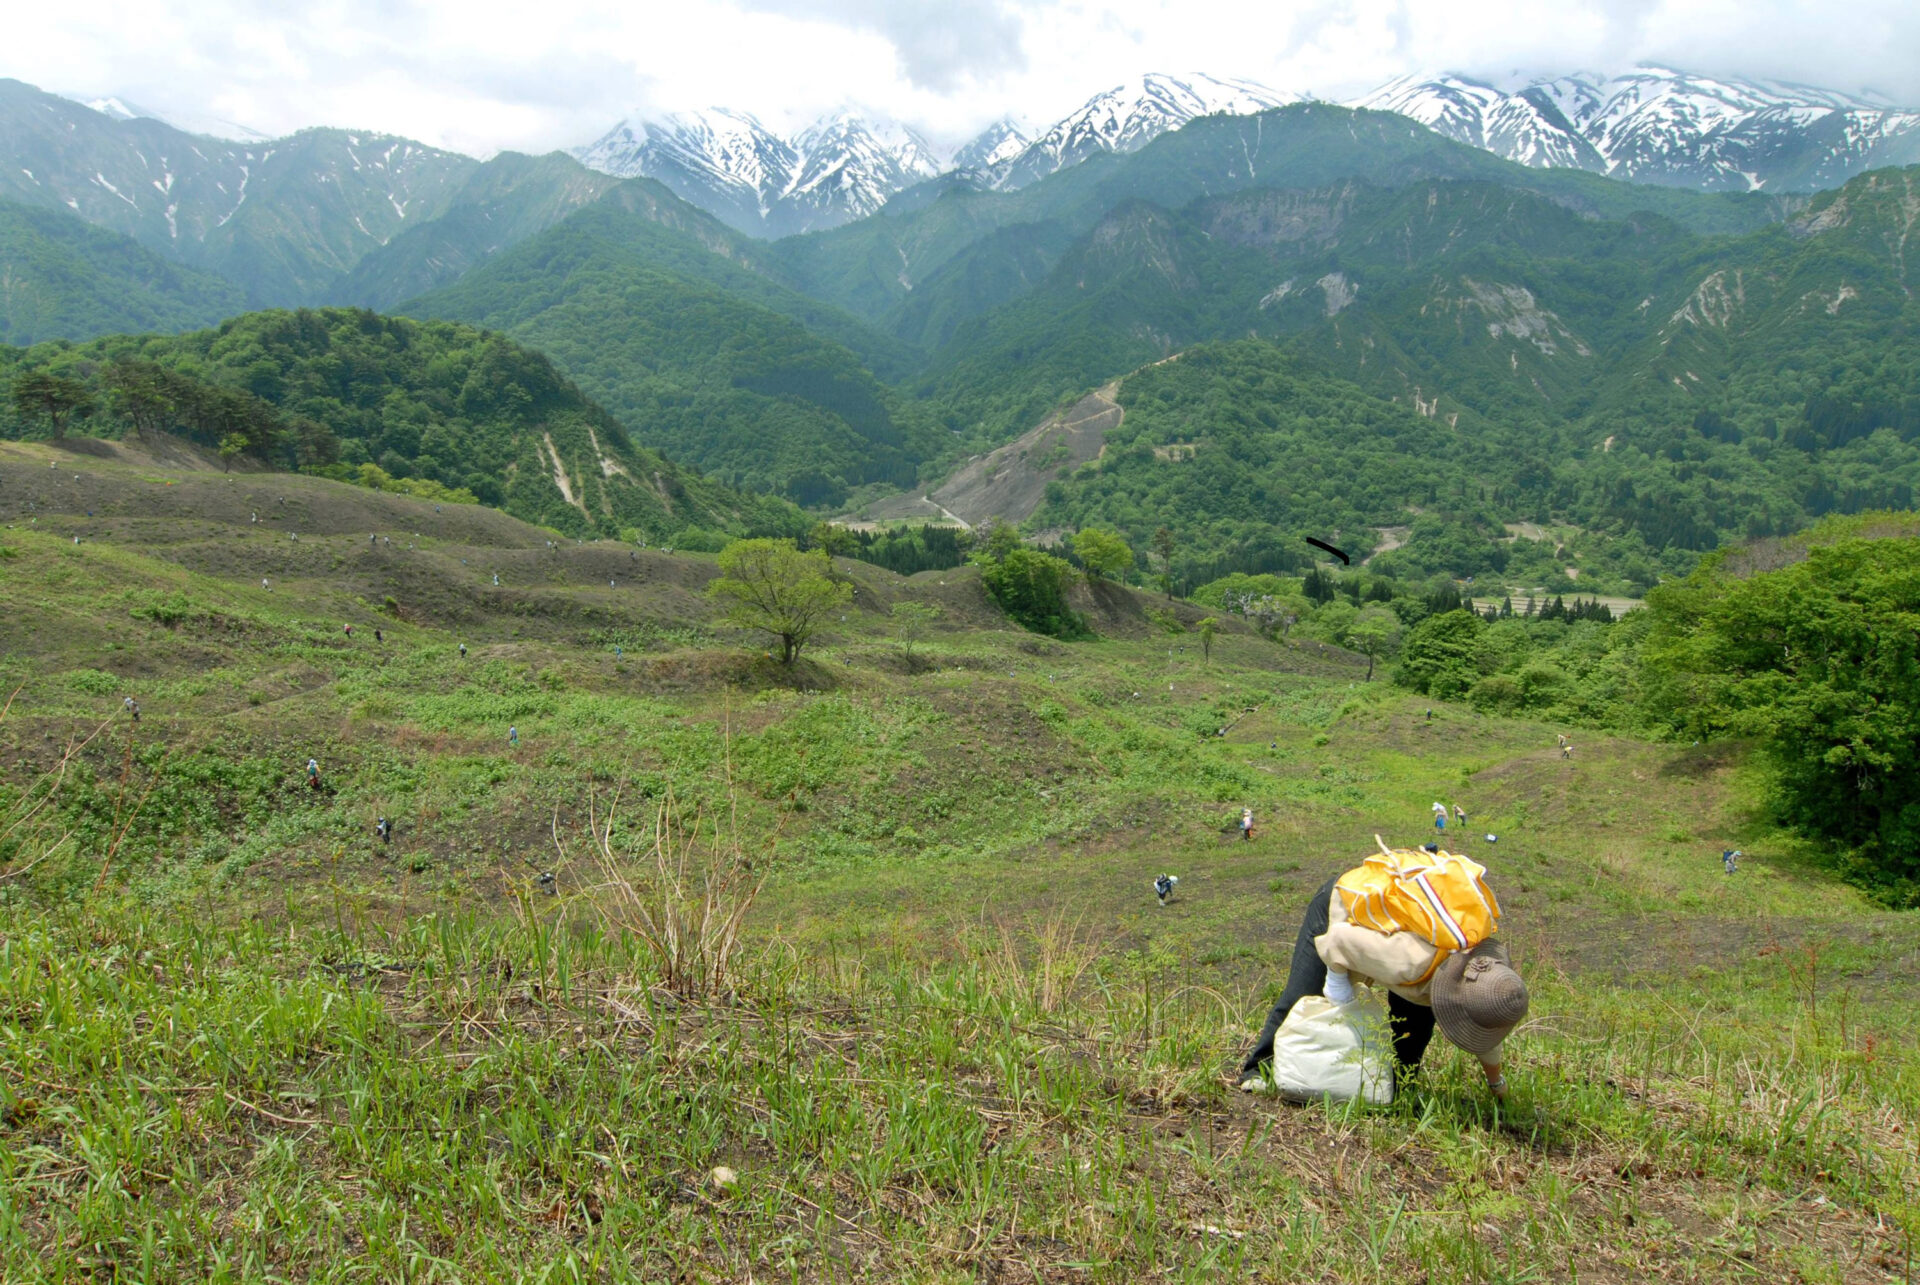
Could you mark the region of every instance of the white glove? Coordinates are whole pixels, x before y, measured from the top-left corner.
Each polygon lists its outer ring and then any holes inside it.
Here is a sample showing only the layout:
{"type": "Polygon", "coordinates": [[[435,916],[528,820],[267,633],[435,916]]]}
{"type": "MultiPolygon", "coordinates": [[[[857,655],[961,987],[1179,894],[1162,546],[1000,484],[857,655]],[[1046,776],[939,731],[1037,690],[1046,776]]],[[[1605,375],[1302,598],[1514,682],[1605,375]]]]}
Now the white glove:
{"type": "Polygon", "coordinates": [[[1347,974],[1329,970],[1323,992],[1326,998],[1337,1005],[1345,1005],[1354,1002],[1356,994],[1353,986],[1347,974]]]}

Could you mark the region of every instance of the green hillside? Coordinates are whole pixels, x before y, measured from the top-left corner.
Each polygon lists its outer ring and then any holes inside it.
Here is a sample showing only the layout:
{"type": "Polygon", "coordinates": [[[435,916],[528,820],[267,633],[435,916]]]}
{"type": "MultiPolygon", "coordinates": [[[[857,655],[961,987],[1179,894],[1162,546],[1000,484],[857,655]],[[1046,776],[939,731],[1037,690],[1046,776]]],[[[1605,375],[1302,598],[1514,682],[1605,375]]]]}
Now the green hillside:
{"type": "Polygon", "coordinates": [[[627,426],[635,438],[740,487],[785,494],[805,504],[835,504],[853,487],[871,483],[911,484],[925,446],[916,415],[835,334],[885,353],[889,345],[857,324],[727,256],[739,234],[713,232],[705,215],[676,226],[649,185],[628,188],[510,251],[447,288],[405,306],[414,315],[455,318],[500,330],[543,351],[627,426]]]}
{"type": "Polygon", "coordinates": [[[244,308],[241,293],[226,282],[166,260],[128,238],[91,225],[65,210],[41,209],[0,200],[0,344],[27,345],[54,339],[82,339],[105,333],[136,331],[177,331],[209,325],[244,308]]]}
{"type": "MultiPolygon", "coordinates": [[[[74,345],[0,350],[0,382],[37,369],[73,378],[96,393],[95,431],[176,432],[214,448],[233,438],[247,461],[347,476],[371,466],[389,478],[466,491],[525,520],[583,536],[635,530],[652,540],[716,538],[718,532],[797,529],[799,514],[778,500],[741,494],[632,444],[617,421],[558,372],[549,359],[502,336],[447,322],[417,322],[356,309],[248,313],[211,330],[176,336],[115,337],[74,345]]],[[[9,405],[0,421],[13,434],[44,431],[9,405]]]]}

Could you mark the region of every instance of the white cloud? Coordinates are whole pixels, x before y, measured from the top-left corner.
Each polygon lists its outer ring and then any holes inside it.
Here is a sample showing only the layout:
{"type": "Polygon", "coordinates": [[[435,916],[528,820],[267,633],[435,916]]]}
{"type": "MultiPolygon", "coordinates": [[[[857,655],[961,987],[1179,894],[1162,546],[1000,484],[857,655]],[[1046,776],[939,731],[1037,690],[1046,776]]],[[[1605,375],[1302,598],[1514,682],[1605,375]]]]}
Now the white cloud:
{"type": "Polygon", "coordinates": [[[382,129],[465,151],[540,150],[585,142],[631,108],[658,111],[725,103],[785,124],[849,102],[914,121],[951,140],[1009,109],[1045,121],[1127,77],[1151,70],[1204,70],[1332,97],[1355,95],[1405,71],[1452,69],[1492,77],[1587,68],[1610,71],[1647,59],[1705,71],[1782,77],[1920,103],[1920,7],[1907,0],[1851,0],[1838,21],[1833,6],[1800,0],[1310,0],[1216,4],[1198,0],[974,0],[970,4],[923,0],[555,0],[536,6],[493,0],[320,0],[295,10],[261,0],[97,0],[85,6],[17,7],[0,58],[0,72],[55,90],[117,93],[154,109],[230,119],[273,134],[317,123],[382,129]]]}

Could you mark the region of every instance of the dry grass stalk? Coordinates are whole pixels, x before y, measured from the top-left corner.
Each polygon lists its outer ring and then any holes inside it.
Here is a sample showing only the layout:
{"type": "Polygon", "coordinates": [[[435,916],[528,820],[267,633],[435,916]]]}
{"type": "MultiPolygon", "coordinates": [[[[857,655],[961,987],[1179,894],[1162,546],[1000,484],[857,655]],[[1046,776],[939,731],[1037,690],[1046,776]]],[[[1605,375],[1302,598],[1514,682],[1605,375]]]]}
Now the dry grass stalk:
{"type": "Polygon", "coordinates": [[[1098,943],[1081,933],[1078,922],[1071,922],[1063,910],[1029,931],[1031,960],[1025,958],[1012,926],[1003,921],[998,924],[997,949],[992,946],[982,954],[988,974],[1003,992],[1023,995],[1034,1012],[1050,1015],[1062,1009],[1076,990],[1082,977],[1099,956],[1098,943]]]}
{"type": "MultiPolygon", "coordinates": [[[[53,804],[70,770],[83,751],[112,726],[113,718],[100,721],[85,737],[70,740],[55,764],[30,781],[0,817],[0,853],[10,849],[28,858],[0,871],[0,881],[21,877],[69,844],[73,837],[73,829],[58,830],[53,804]]],[[[132,769],[131,744],[129,740],[115,807],[112,840],[94,888],[96,892],[104,881],[114,855],[139,814],[160,773],[156,770],[130,813],[123,809],[132,769]]],[[[24,685],[15,688],[0,709],[0,722],[4,722],[24,685]]]]}
{"type": "Polygon", "coordinates": [[[659,801],[650,835],[638,852],[625,852],[616,840],[617,794],[602,813],[590,801],[588,824],[595,859],[603,878],[597,907],[608,925],[639,938],[653,956],[662,985],[685,998],[723,994],[730,990],[735,960],[741,947],[745,920],[767,878],[739,844],[737,826],[698,810],[688,817],[670,791],[659,801]]]}

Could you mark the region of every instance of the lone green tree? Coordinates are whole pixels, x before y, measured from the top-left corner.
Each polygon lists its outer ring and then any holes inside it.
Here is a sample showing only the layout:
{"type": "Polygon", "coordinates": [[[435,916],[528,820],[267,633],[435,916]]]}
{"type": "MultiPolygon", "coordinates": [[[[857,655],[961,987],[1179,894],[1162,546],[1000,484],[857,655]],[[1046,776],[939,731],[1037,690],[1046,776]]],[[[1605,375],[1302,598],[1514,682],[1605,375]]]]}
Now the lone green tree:
{"type": "Polygon", "coordinates": [[[11,389],[13,405],[20,418],[29,422],[45,421],[54,439],[64,438],[69,419],[90,416],[95,406],[94,396],[85,384],[45,371],[29,371],[16,378],[11,389]]]}
{"type": "Polygon", "coordinates": [[[721,574],[708,588],[709,597],[725,605],[724,620],[736,626],[767,634],[779,642],[781,663],[790,667],[826,617],[851,601],[853,585],[833,579],[830,557],[820,550],[801,552],[790,539],[757,538],[732,541],[719,556],[721,574]]]}
{"type": "Polygon", "coordinates": [[[914,658],[916,645],[924,640],[933,622],[941,613],[936,605],[902,601],[894,603],[890,612],[895,624],[905,654],[910,661],[914,658]]]}
{"type": "Polygon", "coordinates": [[[1377,604],[1370,604],[1359,612],[1347,630],[1350,644],[1367,654],[1369,664],[1366,680],[1371,682],[1377,657],[1390,653],[1399,642],[1401,631],[1401,621],[1391,610],[1377,604]]]}
{"type": "Polygon", "coordinates": [[[1072,540],[1073,550],[1085,568],[1089,578],[1119,580],[1134,563],[1133,551],[1117,533],[1097,528],[1086,528],[1077,533],[1072,540]]]}
{"type": "Polygon", "coordinates": [[[1219,622],[1217,618],[1209,616],[1199,622],[1197,628],[1203,651],[1203,660],[1210,662],[1211,648],[1219,630],[1219,622]]]}

